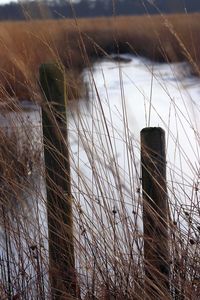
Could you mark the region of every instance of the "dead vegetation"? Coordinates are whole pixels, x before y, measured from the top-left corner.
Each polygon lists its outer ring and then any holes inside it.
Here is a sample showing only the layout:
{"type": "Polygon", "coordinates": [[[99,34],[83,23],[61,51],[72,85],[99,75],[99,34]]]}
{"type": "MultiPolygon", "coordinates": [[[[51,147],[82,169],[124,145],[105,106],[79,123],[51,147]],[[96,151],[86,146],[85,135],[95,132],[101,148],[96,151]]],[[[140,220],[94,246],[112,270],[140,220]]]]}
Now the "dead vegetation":
{"type": "Polygon", "coordinates": [[[141,55],[160,62],[167,61],[189,61],[193,71],[199,75],[200,50],[200,46],[199,14],[186,15],[152,16],[142,16],[107,18],[85,19],[76,19],[53,21],[4,22],[0,24],[0,97],[1,101],[13,97],[20,99],[40,100],[40,93],[38,87],[38,68],[41,63],[52,61],[58,61],[63,63],[67,71],[68,95],[70,99],[76,98],[80,96],[82,91],[81,84],[81,71],[87,66],[91,66],[93,61],[104,56],[108,56],[112,53],[131,53],[137,55],[141,55]]]}
{"type": "MultiPolygon", "coordinates": [[[[87,154],[90,163],[88,168],[92,175],[88,180],[88,174],[81,173],[80,167],[81,157],[75,158],[80,153],[71,153],[72,186],[74,213],[74,238],[78,284],[80,288],[80,298],[86,300],[148,299],[148,293],[144,289],[143,238],[141,227],[141,212],[142,208],[141,179],[138,172],[138,161],[135,153],[140,147],[139,142],[131,140],[127,123],[125,125],[127,134],[124,147],[127,161],[131,161],[125,182],[122,176],[125,172],[119,168],[113,149],[111,136],[116,129],[112,127],[107,131],[105,122],[104,129],[105,141],[100,134],[97,141],[93,140],[92,132],[86,133],[84,119],[80,115],[77,122],[78,144],[82,145],[87,154]]],[[[104,19],[24,22],[0,24],[0,98],[2,102],[12,99],[41,101],[42,97],[38,83],[38,68],[41,63],[52,61],[63,62],[67,73],[68,97],[73,99],[80,96],[81,73],[84,67],[92,67],[93,61],[113,53],[131,53],[145,56],[159,62],[178,61],[186,60],[190,62],[192,69],[198,74],[200,58],[200,48],[199,14],[189,15],[126,17],[104,19]]],[[[6,206],[5,194],[1,195],[1,210],[2,220],[1,224],[2,250],[0,261],[0,299],[50,299],[48,272],[48,238],[46,232],[41,230],[45,224],[44,210],[46,199],[41,187],[31,185],[29,193],[37,203],[33,213],[26,207],[18,211],[18,215],[12,214],[13,210],[6,206]],[[42,207],[38,207],[38,202],[42,207]]],[[[169,223],[171,263],[170,294],[167,290],[162,299],[199,299],[200,291],[199,279],[200,273],[199,232],[199,189],[195,181],[185,189],[184,180],[178,183],[174,182],[169,189],[171,218],[169,223]],[[180,201],[180,194],[192,203],[184,207],[180,201]]],[[[40,152],[34,152],[28,130],[26,134],[27,142],[21,153],[16,147],[18,137],[1,132],[0,139],[1,144],[0,167],[1,174],[0,183],[3,192],[5,193],[4,184],[8,184],[12,194],[12,199],[22,205],[24,187],[32,182],[29,176],[30,168],[37,168],[43,175],[40,160],[40,152]],[[34,167],[30,165],[30,155],[33,154],[34,167]]],[[[98,111],[98,120],[104,121],[99,98],[94,109],[98,111]]],[[[179,172],[169,165],[169,173],[179,172]]],[[[197,142],[199,138],[196,132],[197,142]]],[[[198,182],[198,171],[196,177],[198,182]]],[[[13,105],[12,100],[9,105],[13,105]]]]}

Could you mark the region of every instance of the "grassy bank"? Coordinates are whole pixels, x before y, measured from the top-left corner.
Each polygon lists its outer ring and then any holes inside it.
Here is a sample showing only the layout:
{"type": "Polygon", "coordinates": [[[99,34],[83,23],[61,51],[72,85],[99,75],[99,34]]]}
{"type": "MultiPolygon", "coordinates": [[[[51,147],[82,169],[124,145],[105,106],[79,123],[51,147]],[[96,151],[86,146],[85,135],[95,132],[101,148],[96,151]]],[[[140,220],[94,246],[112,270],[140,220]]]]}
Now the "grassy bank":
{"type": "Polygon", "coordinates": [[[61,61],[66,67],[68,76],[69,94],[69,98],[76,98],[80,95],[81,89],[81,81],[80,74],[84,67],[91,65],[93,61],[100,57],[108,55],[114,52],[127,53],[127,52],[148,57],[156,61],[179,61],[188,60],[190,63],[194,72],[199,75],[200,53],[200,33],[199,14],[192,14],[190,15],[148,16],[87,19],[52,21],[7,22],[0,24],[0,73],[1,91],[0,96],[3,101],[11,96],[20,99],[40,99],[40,94],[37,83],[38,77],[38,68],[41,63],[49,61],[61,61]]]}

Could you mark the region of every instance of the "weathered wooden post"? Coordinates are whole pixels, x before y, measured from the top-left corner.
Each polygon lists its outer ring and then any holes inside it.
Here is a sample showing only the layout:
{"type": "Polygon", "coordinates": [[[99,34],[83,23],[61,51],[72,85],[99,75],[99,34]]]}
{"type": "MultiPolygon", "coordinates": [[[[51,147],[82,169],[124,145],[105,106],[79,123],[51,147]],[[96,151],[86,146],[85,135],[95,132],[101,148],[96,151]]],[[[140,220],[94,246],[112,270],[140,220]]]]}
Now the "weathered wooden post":
{"type": "Polygon", "coordinates": [[[143,207],[144,245],[145,282],[145,292],[148,299],[169,299],[170,296],[169,291],[169,256],[168,233],[168,204],[166,180],[166,165],[165,142],[165,133],[163,129],[150,127],[151,128],[144,128],[141,132],[141,155],[142,173],[143,207]]]}
{"type": "Polygon", "coordinates": [[[67,133],[66,106],[65,76],[61,66],[54,64],[43,64],[40,68],[40,82],[44,95],[44,102],[42,108],[43,136],[44,142],[45,171],[46,173],[47,199],[48,228],[49,248],[49,269],[52,295],[52,299],[75,299],[77,286],[76,285],[75,265],[74,256],[73,235],[72,212],[72,201],[70,179],[70,168],[67,133]]]}

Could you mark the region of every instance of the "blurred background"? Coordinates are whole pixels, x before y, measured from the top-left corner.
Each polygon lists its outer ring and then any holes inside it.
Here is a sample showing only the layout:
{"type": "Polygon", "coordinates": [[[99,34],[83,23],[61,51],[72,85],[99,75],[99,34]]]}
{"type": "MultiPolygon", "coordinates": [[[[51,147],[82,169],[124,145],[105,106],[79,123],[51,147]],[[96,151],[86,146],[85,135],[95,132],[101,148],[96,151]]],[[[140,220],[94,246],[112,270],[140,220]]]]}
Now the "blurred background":
{"type": "Polygon", "coordinates": [[[52,18],[57,19],[65,17],[70,18],[75,16],[80,17],[93,17],[102,16],[125,15],[157,14],[158,13],[171,13],[196,12],[200,11],[200,1],[196,0],[148,0],[144,1],[138,0],[120,0],[116,1],[110,0],[52,0],[30,1],[31,0],[20,1],[16,1],[0,0],[0,20],[23,20],[29,18],[33,19],[46,18],[52,18]]]}

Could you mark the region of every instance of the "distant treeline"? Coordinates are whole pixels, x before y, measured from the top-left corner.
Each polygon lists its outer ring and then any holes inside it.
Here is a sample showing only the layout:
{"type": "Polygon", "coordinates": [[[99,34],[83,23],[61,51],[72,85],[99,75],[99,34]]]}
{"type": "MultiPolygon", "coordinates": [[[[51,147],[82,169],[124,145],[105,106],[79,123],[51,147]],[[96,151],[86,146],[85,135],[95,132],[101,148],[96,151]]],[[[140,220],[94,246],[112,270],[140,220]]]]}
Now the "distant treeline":
{"type": "Polygon", "coordinates": [[[200,0],[127,0],[82,0],[75,2],[68,0],[54,0],[56,1],[43,0],[39,1],[20,1],[20,3],[11,3],[0,6],[0,20],[16,20],[48,18],[56,19],[66,17],[68,18],[73,17],[96,17],[101,16],[124,15],[156,14],[161,12],[165,13],[196,12],[200,11],[200,0]]]}

